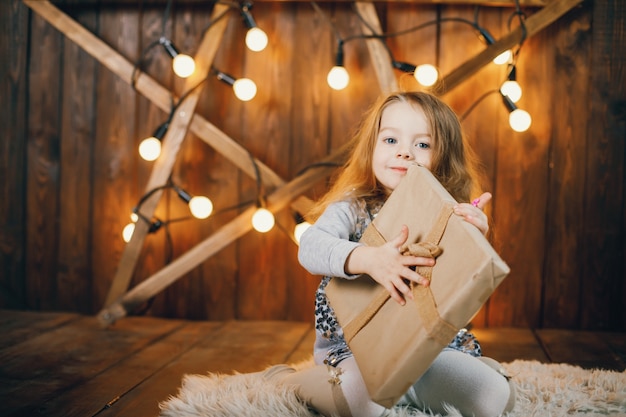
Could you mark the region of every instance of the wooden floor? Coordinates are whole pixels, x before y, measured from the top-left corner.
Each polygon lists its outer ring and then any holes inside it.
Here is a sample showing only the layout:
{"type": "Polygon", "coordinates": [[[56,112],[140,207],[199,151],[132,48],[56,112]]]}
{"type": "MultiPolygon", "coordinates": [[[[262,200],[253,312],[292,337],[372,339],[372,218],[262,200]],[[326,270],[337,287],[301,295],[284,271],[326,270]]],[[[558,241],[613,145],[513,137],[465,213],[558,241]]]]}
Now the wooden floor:
{"type": "MultiPolygon", "coordinates": [[[[310,358],[314,334],[311,324],[296,322],[196,322],[138,317],[126,317],[107,329],[102,329],[94,317],[62,313],[43,313],[0,310],[0,416],[111,416],[154,417],[158,415],[158,403],[176,393],[184,374],[226,373],[259,371],[272,364],[299,362],[310,358]]],[[[626,333],[574,332],[565,330],[473,329],[481,344],[484,354],[503,362],[521,359],[574,364],[589,368],[597,367],[622,371],[626,366],[626,333]]]]}

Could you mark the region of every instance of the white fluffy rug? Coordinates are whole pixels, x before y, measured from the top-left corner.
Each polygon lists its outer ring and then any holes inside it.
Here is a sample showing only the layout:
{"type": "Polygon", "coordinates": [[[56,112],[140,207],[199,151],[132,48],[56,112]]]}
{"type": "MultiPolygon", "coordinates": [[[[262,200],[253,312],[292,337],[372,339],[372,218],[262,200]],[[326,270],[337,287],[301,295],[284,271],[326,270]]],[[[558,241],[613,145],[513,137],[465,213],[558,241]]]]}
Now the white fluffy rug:
{"type": "MultiPolygon", "coordinates": [[[[525,417],[590,416],[597,415],[626,416],[626,373],[601,370],[588,370],[565,364],[545,364],[534,361],[519,361],[503,364],[513,377],[517,387],[517,399],[515,407],[508,417],[525,417]]],[[[161,417],[248,417],[309,417],[318,416],[297,399],[293,392],[286,388],[271,384],[254,374],[210,374],[208,375],[187,375],[183,378],[182,385],[177,395],[160,404],[161,417]]],[[[433,416],[415,409],[397,408],[393,410],[392,416],[433,416]]],[[[457,410],[451,410],[444,417],[461,417],[457,410]]]]}

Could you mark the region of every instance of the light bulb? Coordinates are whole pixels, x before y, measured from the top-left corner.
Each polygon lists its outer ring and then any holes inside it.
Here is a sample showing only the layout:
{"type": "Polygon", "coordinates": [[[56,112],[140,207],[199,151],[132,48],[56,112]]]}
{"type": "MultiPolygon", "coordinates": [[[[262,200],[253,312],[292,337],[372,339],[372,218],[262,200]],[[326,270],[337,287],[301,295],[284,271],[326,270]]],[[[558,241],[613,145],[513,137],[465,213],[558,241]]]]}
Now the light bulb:
{"type": "Polygon", "coordinates": [[[193,216],[199,219],[204,219],[210,216],[213,210],[213,205],[210,199],[206,197],[202,196],[196,196],[190,199],[188,204],[191,212],[193,216]]]}
{"type": "Polygon", "coordinates": [[[507,80],[501,85],[500,92],[504,95],[508,96],[512,102],[516,103],[521,98],[522,94],[522,89],[517,81],[511,80],[507,80]]]}
{"type": "Polygon", "coordinates": [[[254,214],[252,218],[252,222],[253,228],[259,232],[263,233],[267,232],[273,228],[275,221],[273,214],[268,210],[264,208],[258,208],[254,214]]]}
{"type": "Polygon", "coordinates": [[[239,100],[244,101],[248,101],[255,97],[257,90],[256,84],[251,80],[247,78],[240,78],[233,83],[233,89],[236,96],[239,100]]]}
{"type": "Polygon", "coordinates": [[[518,132],[522,132],[526,131],[531,126],[532,120],[530,114],[524,110],[520,109],[516,109],[509,114],[509,122],[510,126],[514,131],[518,132]]]}
{"type": "Polygon", "coordinates": [[[265,32],[261,29],[257,27],[253,27],[248,30],[246,35],[245,42],[247,46],[251,51],[258,52],[264,50],[268,43],[268,38],[265,32]]]}
{"type": "Polygon", "coordinates": [[[161,151],[161,141],[155,137],[150,137],[145,139],[140,143],[139,148],[139,153],[142,158],[147,161],[153,161],[157,159],[160,155],[161,151]]]}
{"type": "Polygon", "coordinates": [[[295,226],[294,231],[294,237],[296,241],[299,245],[302,234],[312,225],[308,222],[304,221],[304,222],[299,223],[295,226]]]}
{"type": "Polygon", "coordinates": [[[138,214],[137,214],[133,212],[130,214],[130,218],[133,223],[136,223],[139,219],[139,218],[138,214]]]}
{"type": "Polygon", "coordinates": [[[439,75],[437,69],[432,65],[428,64],[418,65],[414,74],[415,79],[422,85],[427,87],[431,86],[436,83],[439,75]]]}
{"type": "Polygon", "coordinates": [[[499,55],[495,58],[494,57],[493,63],[497,65],[501,65],[505,64],[509,62],[512,56],[512,52],[510,50],[506,50],[499,55]]]}
{"type": "Polygon", "coordinates": [[[177,54],[173,59],[173,69],[175,74],[182,78],[186,78],[192,75],[195,69],[195,63],[192,57],[188,55],[182,54],[177,54]]]}
{"type": "Polygon", "coordinates": [[[124,227],[122,234],[123,239],[127,244],[131,239],[135,229],[135,223],[133,222],[128,224],[124,227]]]}
{"type": "Polygon", "coordinates": [[[327,82],[330,87],[336,90],[342,90],[347,87],[350,79],[349,75],[346,69],[342,66],[334,66],[329,72],[327,76],[327,82]]]}

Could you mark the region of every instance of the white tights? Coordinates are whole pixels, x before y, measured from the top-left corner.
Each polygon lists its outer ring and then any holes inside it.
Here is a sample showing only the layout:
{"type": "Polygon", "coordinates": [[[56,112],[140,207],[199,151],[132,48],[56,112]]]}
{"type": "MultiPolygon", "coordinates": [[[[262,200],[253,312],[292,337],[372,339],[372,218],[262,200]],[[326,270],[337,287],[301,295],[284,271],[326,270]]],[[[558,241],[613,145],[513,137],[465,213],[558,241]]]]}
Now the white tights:
{"type": "Polygon", "coordinates": [[[409,403],[422,409],[429,409],[434,412],[445,414],[444,404],[448,404],[457,408],[463,416],[488,417],[498,416],[512,407],[515,395],[505,377],[483,361],[477,358],[455,350],[444,350],[438,356],[427,371],[412,387],[403,399],[409,398],[409,403]]]}
{"type": "MultiPolygon", "coordinates": [[[[428,370],[409,390],[398,403],[437,413],[445,414],[444,404],[449,404],[457,408],[464,417],[495,417],[510,409],[515,394],[511,389],[507,380],[491,366],[480,359],[455,350],[446,349],[440,353],[428,370]]],[[[342,361],[338,366],[343,373],[339,376],[341,384],[333,386],[326,365],[320,365],[299,371],[287,367],[274,369],[273,374],[279,377],[282,382],[296,385],[300,396],[319,412],[326,416],[379,417],[385,415],[386,409],[371,400],[355,360],[351,357],[342,361]],[[337,389],[341,390],[343,398],[338,397],[337,389]]]]}

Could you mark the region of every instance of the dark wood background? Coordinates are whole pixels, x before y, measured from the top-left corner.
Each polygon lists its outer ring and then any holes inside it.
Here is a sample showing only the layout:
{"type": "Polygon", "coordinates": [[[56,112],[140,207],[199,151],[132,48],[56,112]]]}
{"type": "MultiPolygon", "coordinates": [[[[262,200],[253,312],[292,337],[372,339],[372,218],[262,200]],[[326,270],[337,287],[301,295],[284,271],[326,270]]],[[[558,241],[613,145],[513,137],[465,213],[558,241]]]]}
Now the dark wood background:
{"type": "MultiPolygon", "coordinates": [[[[493,218],[494,245],[513,270],[473,322],[477,327],[546,327],[626,331],[625,229],[626,219],[624,182],[626,115],[625,44],[625,1],[587,1],[524,43],[518,62],[517,77],[525,92],[518,105],[531,113],[534,123],[529,131],[517,134],[508,127],[507,112],[496,94],[486,98],[463,120],[465,129],[484,163],[494,199],[489,211],[493,218]]],[[[17,0],[0,1],[0,125],[5,132],[0,144],[0,308],[95,313],[101,309],[125,247],[120,234],[146,187],[153,164],[139,159],[136,146],[168,116],[17,0]]],[[[268,49],[257,54],[244,47],[245,26],[234,12],[214,61],[219,70],[255,80],[260,90],[254,100],[242,104],[225,84],[210,78],[206,83],[196,110],[287,181],[343,144],[379,89],[366,45],[361,39],[345,44],[345,65],[352,77],[348,89],[337,93],[326,86],[325,75],[333,64],[336,44],[331,21],[345,37],[360,32],[360,22],[349,2],[320,2],[324,18],[308,2],[258,1],[253,8],[254,19],[270,38],[268,49]]],[[[219,320],[226,319],[312,320],[313,294],[320,278],[308,274],[297,264],[297,248],[287,233],[293,226],[293,213],[286,209],[276,215],[280,226],[265,235],[252,231],[201,264],[151,300],[139,313],[167,317],[219,320]]],[[[217,211],[210,219],[177,221],[147,237],[133,279],[133,286],[155,273],[236,216],[241,209],[227,209],[256,199],[256,182],[191,133],[185,139],[173,172],[173,180],[191,193],[211,196],[217,211]]],[[[160,36],[165,1],[55,1],[55,5],[134,63],[144,48],[160,36]]],[[[415,63],[435,63],[444,75],[485,48],[467,24],[445,23],[387,41],[396,59],[415,63]]],[[[473,4],[375,3],[384,31],[395,32],[441,16],[474,19],[473,4]]],[[[209,25],[212,2],[175,1],[167,31],[180,51],[193,55],[204,29],[209,25]]],[[[490,64],[443,97],[461,115],[485,92],[498,88],[506,75],[505,68],[490,64]]],[[[147,57],[145,71],[159,82],[181,95],[182,82],[173,76],[164,49],[156,47],[147,57]]],[[[513,7],[481,7],[478,21],[497,38],[506,34],[513,7]]],[[[186,207],[174,194],[165,192],[155,213],[164,220],[188,216],[186,207]]],[[[326,187],[321,182],[306,195],[316,199],[326,187]]],[[[397,73],[401,86],[414,87],[408,76],[397,73]]],[[[539,8],[524,8],[530,16],[539,8]]]]}

